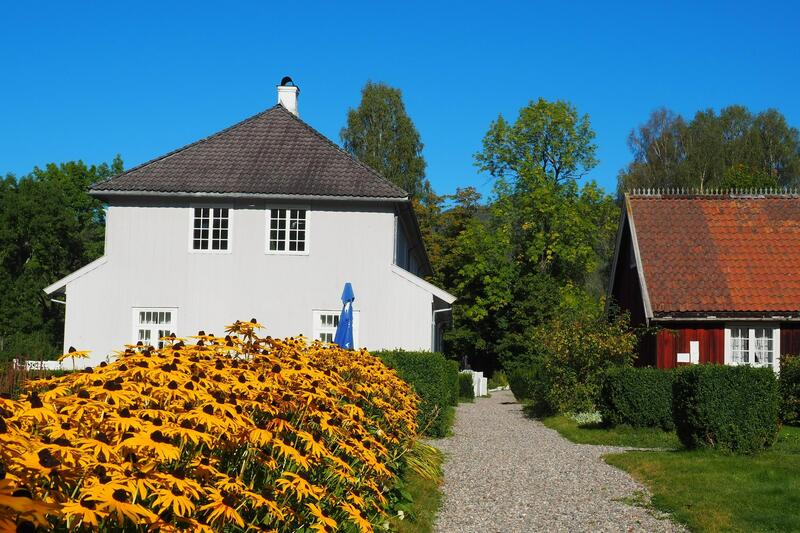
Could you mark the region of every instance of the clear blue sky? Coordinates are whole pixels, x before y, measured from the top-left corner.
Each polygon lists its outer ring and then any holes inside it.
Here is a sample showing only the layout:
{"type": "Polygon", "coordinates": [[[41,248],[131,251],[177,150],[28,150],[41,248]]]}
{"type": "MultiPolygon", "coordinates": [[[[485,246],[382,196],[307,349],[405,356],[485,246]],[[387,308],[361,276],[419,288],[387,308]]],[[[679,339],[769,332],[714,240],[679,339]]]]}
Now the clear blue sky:
{"type": "Polygon", "coordinates": [[[218,130],[276,103],[275,85],[285,73],[292,76],[301,88],[300,112],[303,119],[336,141],[349,107],[357,106],[365,80],[383,81],[402,89],[407,107],[423,138],[429,178],[439,193],[451,193],[457,186],[474,185],[488,192],[488,177],[478,175],[471,161],[490,122],[500,113],[513,118],[521,106],[538,97],[568,100],[590,116],[597,135],[599,165],[589,176],[613,192],[618,171],[629,161],[626,134],[661,105],[688,116],[702,108],[741,103],[754,110],[777,107],[794,126],[800,126],[800,9],[787,2],[656,3],[564,2],[459,2],[448,5],[425,2],[137,2],[5,2],[0,9],[0,173],[26,174],[35,165],[64,160],[107,161],[120,152],[127,168],[218,130]]]}

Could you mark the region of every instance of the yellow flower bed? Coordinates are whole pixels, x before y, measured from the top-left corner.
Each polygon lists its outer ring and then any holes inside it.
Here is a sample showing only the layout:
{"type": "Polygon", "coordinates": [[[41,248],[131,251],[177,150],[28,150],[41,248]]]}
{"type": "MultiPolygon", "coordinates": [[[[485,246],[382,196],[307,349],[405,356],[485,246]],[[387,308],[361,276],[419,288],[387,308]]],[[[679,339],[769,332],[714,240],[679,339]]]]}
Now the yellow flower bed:
{"type": "Polygon", "coordinates": [[[167,339],[163,348],[129,346],[114,363],[57,378],[32,382],[19,401],[0,397],[0,531],[39,527],[72,531],[81,528],[108,531],[127,529],[182,531],[294,530],[305,527],[320,531],[370,531],[385,520],[386,491],[392,486],[399,468],[416,438],[417,399],[407,384],[368,352],[350,352],[316,343],[308,347],[304,339],[263,339],[254,332],[260,326],[255,321],[232,324],[225,339],[202,333],[190,339],[167,339]]]}

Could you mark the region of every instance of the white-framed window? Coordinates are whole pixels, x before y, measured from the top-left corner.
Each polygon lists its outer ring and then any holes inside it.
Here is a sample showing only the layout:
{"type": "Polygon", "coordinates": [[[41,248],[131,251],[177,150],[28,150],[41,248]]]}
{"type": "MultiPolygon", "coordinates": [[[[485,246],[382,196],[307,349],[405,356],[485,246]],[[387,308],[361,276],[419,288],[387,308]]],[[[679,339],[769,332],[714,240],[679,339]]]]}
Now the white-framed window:
{"type": "Polygon", "coordinates": [[[746,365],[771,368],[777,372],[779,368],[780,354],[780,328],[772,324],[733,324],[725,327],[725,363],[731,365],[746,365]]]}
{"type": "MultiPolygon", "coordinates": [[[[313,340],[320,340],[328,343],[332,343],[334,339],[337,327],[338,327],[341,310],[313,310],[313,340]]],[[[358,348],[359,326],[360,319],[358,310],[353,310],[353,328],[354,346],[358,348]]]]}
{"type": "Polygon", "coordinates": [[[303,255],[309,253],[309,209],[305,207],[273,207],[266,210],[266,252],[274,254],[290,254],[303,255]]]}
{"type": "Polygon", "coordinates": [[[148,345],[160,348],[164,346],[160,338],[175,334],[177,326],[177,308],[133,308],[133,344],[140,342],[144,345],[148,345]]]}
{"type": "Polygon", "coordinates": [[[192,218],[190,241],[190,249],[195,252],[205,252],[228,253],[231,248],[231,206],[191,206],[192,218]]]}
{"type": "Polygon", "coordinates": [[[334,339],[336,330],[338,327],[340,314],[331,312],[332,313],[320,313],[318,319],[319,320],[317,333],[315,334],[315,338],[324,342],[332,343],[334,339]]]}

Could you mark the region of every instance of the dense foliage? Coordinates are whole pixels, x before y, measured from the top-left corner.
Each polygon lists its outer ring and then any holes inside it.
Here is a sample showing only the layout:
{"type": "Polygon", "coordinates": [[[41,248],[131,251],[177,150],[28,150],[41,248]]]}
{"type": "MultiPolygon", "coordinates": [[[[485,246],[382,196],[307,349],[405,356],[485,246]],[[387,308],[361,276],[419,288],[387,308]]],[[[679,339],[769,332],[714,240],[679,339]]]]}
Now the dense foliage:
{"type": "Polygon", "coordinates": [[[456,362],[445,358],[442,354],[434,352],[415,352],[400,350],[372,352],[377,356],[390,368],[395,370],[402,379],[410,384],[420,399],[418,421],[419,430],[432,437],[445,437],[453,421],[453,406],[458,404],[459,387],[458,366],[456,362]]]}
{"type": "Polygon", "coordinates": [[[460,215],[455,226],[461,229],[446,250],[441,282],[458,297],[454,307],[454,327],[446,336],[448,351],[469,356],[472,367],[489,371],[508,364],[530,351],[533,331],[547,322],[588,305],[595,310],[602,291],[618,215],[614,202],[593,181],[578,187],[577,180],[596,165],[594,137],[588,116],[580,114],[567,102],[551,102],[541,99],[522,108],[515,122],[508,122],[501,116],[492,124],[476,157],[476,165],[495,180],[493,201],[484,208],[475,207],[475,195],[462,195],[455,207],[460,215]],[[464,220],[463,214],[474,213],[473,219],[464,220]]]}
{"type": "Polygon", "coordinates": [[[425,161],[421,153],[423,148],[419,133],[406,112],[402,97],[401,91],[384,83],[367,82],[362,91],[360,105],[355,109],[349,109],[347,117],[347,125],[339,133],[345,149],[386,178],[413,196],[419,196],[428,186],[425,180],[425,161]]]}
{"type": "Polygon", "coordinates": [[[535,329],[531,342],[537,348],[531,352],[529,361],[516,361],[516,365],[533,369],[535,378],[532,388],[527,389],[536,410],[542,414],[594,411],[597,406],[604,377],[609,368],[631,364],[637,336],[629,329],[625,315],[609,321],[598,315],[594,318],[568,319],[557,319],[535,329]]]}
{"type": "Polygon", "coordinates": [[[459,375],[459,400],[464,401],[472,401],[475,397],[475,391],[473,381],[473,376],[471,372],[461,372],[459,375]]]}
{"type": "Polygon", "coordinates": [[[515,398],[520,402],[526,402],[531,400],[537,395],[536,388],[540,381],[538,374],[536,365],[531,364],[514,368],[507,372],[509,386],[515,398]]]}
{"type": "Polygon", "coordinates": [[[49,359],[57,355],[63,332],[64,306],[51,302],[41,290],[47,286],[100,256],[103,252],[105,215],[102,203],[87,194],[89,185],[122,171],[122,161],[117,157],[111,165],[88,166],[81,161],[47,165],[19,178],[9,175],[0,180],[0,359],[20,357],[49,359]]]}
{"type": "Polygon", "coordinates": [[[755,114],[742,106],[728,106],[717,113],[710,109],[697,112],[690,121],[666,109],[660,109],[652,113],[648,120],[631,133],[628,142],[635,160],[619,175],[618,190],[622,192],[638,187],[694,187],[698,189],[797,186],[800,179],[800,132],[787,124],[785,117],[777,110],[771,109],[755,114]]]}
{"type": "Polygon", "coordinates": [[[781,420],[785,423],[795,425],[800,425],[800,357],[793,355],[781,355],[780,368],[779,386],[781,397],[781,420]]]}
{"type": "Polygon", "coordinates": [[[5,477],[0,482],[0,523],[5,531],[27,522],[51,530],[79,530],[242,531],[257,528],[292,530],[307,527],[321,531],[337,528],[367,531],[384,522],[388,494],[416,439],[417,399],[407,384],[368,352],[350,352],[316,343],[308,348],[303,340],[261,338],[254,333],[259,324],[238,322],[229,328],[231,335],[221,339],[201,332],[192,340],[168,339],[163,349],[141,346],[127,347],[116,362],[58,378],[33,382],[21,400],[0,399],[0,466],[5,477]]]}
{"type": "Polygon", "coordinates": [[[673,371],[650,368],[637,368],[626,366],[620,366],[608,370],[603,381],[598,407],[604,423],[611,426],[624,425],[635,427],[655,427],[671,431],[674,427],[672,412],[673,371]]]}
{"type": "Polygon", "coordinates": [[[777,380],[772,369],[744,366],[694,365],[676,370],[673,391],[673,416],[678,436],[687,449],[705,447],[745,454],[759,452],[772,445],[779,431],[779,397],[777,380]]]}

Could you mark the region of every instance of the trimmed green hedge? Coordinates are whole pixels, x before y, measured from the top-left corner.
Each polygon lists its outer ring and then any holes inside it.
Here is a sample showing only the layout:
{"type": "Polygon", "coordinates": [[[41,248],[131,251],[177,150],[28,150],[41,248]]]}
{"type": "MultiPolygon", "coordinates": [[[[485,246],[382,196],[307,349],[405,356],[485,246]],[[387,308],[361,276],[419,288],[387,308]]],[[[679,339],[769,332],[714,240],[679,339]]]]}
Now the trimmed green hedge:
{"type": "Polygon", "coordinates": [[[437,438],[446,436],[453,420],[453,405],[458,403],[459,388],[458,363],[445,358],[442,354],[433,352],[415,352],[399,350],[374,352],[388,367],[396,370],[399,376],[413,387],[421,400],[419,408],[418,423],[421,429],[427,428],[426,435],[437,438]]]}
{"type": "Polygon", "coordinates": [[[785,355],[781,357],[781,368],[779,382],[779,387],[781,395],[781,418],[785,424],[800,425],[800,357],[793,355],[791,356],[785,355]]]}
{"type": "Polygon", "coordinates": [[[446,362],[449,366],[447,374],[450,380],[448,388],[452,393],[451,398],[451,406],[457,406],[460,399],[459,363],[455,360],[447,359],[446,362]]]}
{"type": "Polygon", "coordinates": [[[539,385],[539,373],[534,365],[527,367],[521,367],[515,368],[507,372],[507,378],[512,392],[517,401],[522,402],[535,400],[537,385],[539,385]]]}
{"type": "Polygon", "coordinates": [[[463,401],[472,401],[475,397],[474,393],[473,378],[472,373],[465,372],[463,373],[459,373],[458,377],[459,381],[459,399],[463,401]]]}
{"type": "Polygon", "coordinates": [[[697,365],[682,368],[676,371],[673,389],[673,417],[679,439],[688,448],[708,447],[743,454],[755,453],[770,447],[775,441],[779,428],[779,399],[778,383],[772,369],[742,366],[697,365]]]}
{"type": "Polygon", "coordinates": [[[659,427],[668,431],[674,428],[672,408],[673,371],[652,368],[638,368],[625,366],[612,368],[607,371],[601,391],[598,406],[604,423],[613,426],[625,424],[634,427],[659,427]]]}

